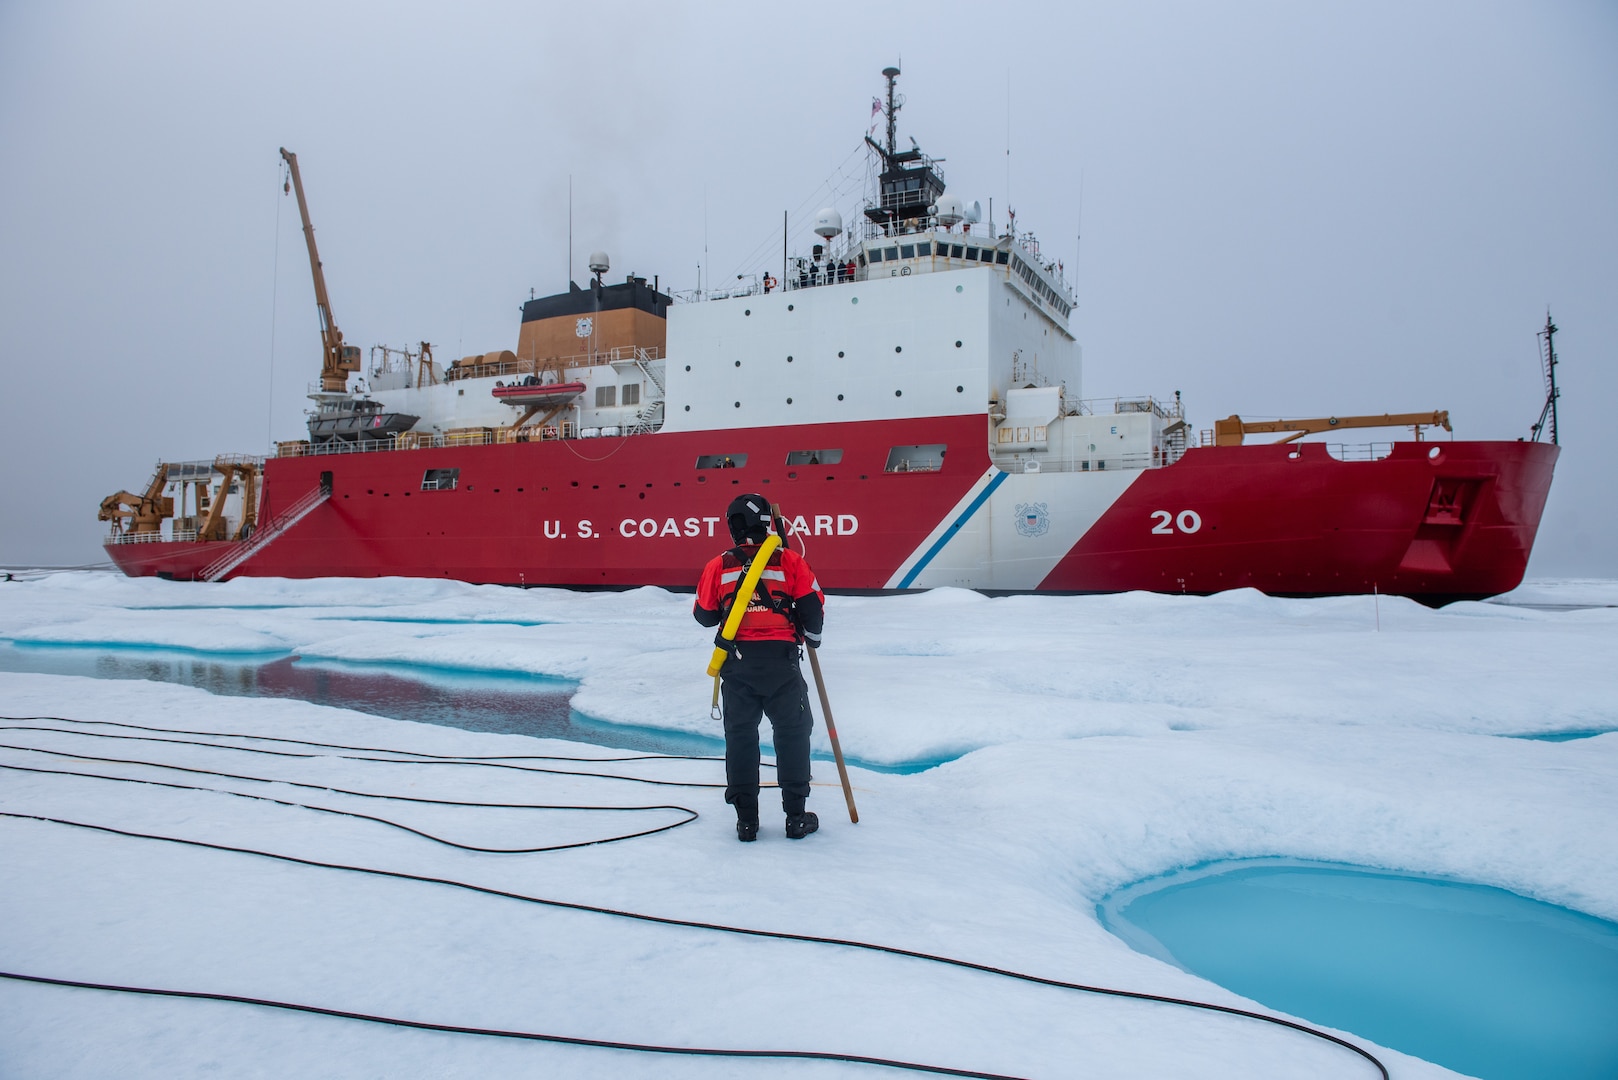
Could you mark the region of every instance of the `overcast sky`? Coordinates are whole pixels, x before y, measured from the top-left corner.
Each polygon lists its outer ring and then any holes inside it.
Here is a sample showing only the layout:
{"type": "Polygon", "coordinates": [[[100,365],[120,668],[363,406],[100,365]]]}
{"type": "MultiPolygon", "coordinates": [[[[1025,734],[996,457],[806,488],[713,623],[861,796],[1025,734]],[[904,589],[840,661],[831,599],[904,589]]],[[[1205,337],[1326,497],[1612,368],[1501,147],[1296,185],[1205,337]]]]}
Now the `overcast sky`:
{"type": "Polygon", "coordinates": [[[902,65],[900,132],[942,158],[951,192],[1016,212],[1076,279],[1087,397],[1183,391],[1195,427],[1233,413],[1262,417],[1450,409],[1458,438],[1525,437],[1543,402],[1535,339],[1549,305],[1560,328],[1563,452],[1530,575],[1618,575],[1618,448],[1602,414],[1618,396],[1618,2],[1462,3],[638,4],[77,3],[0,1],[0,334],[6,382],[0,394],[0,564],[101,562],[99,499],[146,483],[154,462],[264,449],[302,433],[305,385],[319,373],[318,328],[295,202],[281,194],[281,145],[298,153],[337,320],[351,344],[433,342],[440,359],[515,346],[522,300],[566,288],[571,177],[574,277],[593,248],[610,252],[614,278],[633,270],[680,290],[778,264],[782,210],[812,211],[842,187],[844,216],[857,212],[863,136],[884,65],[902,65]]]}

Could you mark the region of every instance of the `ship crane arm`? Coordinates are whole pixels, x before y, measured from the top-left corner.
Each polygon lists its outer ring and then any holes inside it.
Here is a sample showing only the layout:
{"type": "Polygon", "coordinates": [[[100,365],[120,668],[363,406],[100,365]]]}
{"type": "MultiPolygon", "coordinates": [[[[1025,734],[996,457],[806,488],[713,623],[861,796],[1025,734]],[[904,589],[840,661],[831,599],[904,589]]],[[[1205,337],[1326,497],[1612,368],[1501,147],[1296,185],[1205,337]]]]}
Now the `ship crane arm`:
{"type": "Polygon", "coordinates": [[[1424,427],[1439,427],[1452,432],[1448,410],[1439,410],[1429,413],[1384,414],[1380,415],[1313,418],[1296,420],[1244,421],[1237,415],[1214,422],[1215,446],[1240,446],[1247,434],[1291,432],[1277,443],[1289,443],[1307,435],[1349,428],[1365,428],[1410,426],[1414,428],[1415,438],[1420,441],[1424,427]]]}
{"type": "Polygon", "coordinates": [[[334,319],[307,205],[296,154],[281,147],[280,153],[287,165],[297,199],[311,267],[322,338],[321,388],[323,392],[342,392],[346,390],[348,373],[360,370],[360,355],[358,347],[344,345],[343,336],[334,319]]]}
{"type": "Polygon", "coordinates": [[[124,521],[128,519],[131,532],[146,534],[160,533],[163,520],[173,514],[173,499],[162,495],[171,468],[167,463],[159,463],[145,492],[141,494],[119,491],[101,501],[97,520],[111,522],[115,533],[121,531],[124,521]]]}

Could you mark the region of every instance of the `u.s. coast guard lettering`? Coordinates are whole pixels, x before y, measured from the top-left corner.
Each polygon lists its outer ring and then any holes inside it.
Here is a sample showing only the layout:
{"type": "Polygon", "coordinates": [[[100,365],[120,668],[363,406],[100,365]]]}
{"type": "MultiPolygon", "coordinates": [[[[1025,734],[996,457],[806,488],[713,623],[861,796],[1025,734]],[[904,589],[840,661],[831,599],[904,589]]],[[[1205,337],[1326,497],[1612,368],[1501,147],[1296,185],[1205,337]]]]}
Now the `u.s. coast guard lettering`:
{"type": "MultiPolygon", "coordinates": [[[[718,517],[656,518],[635,518],[627,517],[618,522],[617,533],[625,539],[676,537],[715,537],[718,517]]],[[[789,534],[811,536],[850,536],[858,533],[859,523],[857,516],[850,514],[799,515],[786,522],[789,534]]],[[[589,538],[597,534],[590,520],[580,520],[578,530],[579,537],[589,538]]],[[[565,538],[565,533],[560,533],[560,522],[546,522],[545,534],[549,538],[565,538]]]]}

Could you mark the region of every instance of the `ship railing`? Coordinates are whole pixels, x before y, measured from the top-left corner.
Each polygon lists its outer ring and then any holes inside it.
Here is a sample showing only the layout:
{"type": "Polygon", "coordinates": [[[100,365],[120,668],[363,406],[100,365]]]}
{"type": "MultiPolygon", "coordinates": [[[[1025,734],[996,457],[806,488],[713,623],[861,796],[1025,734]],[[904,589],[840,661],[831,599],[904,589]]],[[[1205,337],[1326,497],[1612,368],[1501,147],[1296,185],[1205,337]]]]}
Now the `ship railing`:
{"type": "Polygon", "coordinates": [[[279,443],[277,456],[281,458],[343,454],[380,452],[403,448],[395,445],[393,438],[387,439],[369,439],[357,442],[347,442],[336,440],[320,443],[311,443],[307,441],[291,441],[279,443]]]}
{"type": "Polygon", "coordinates": [[[1104,455],[1089,455],[1070,457],[1057,454],[1034,453],[1002,454],[993,455],[994,462],[1003,471],[1013,473],[1074,473],[1131,471],[1163,466],[1173,463],[1163,451],[1104,455]]]}
{"type": "Polygon", "coordinates": [[[446,383],[463,380],[511,375],[524,375],[537,374],[542,371],[576,367],[585,367],[624,361],[650,361],[662,358],[660,347],[621,346],[592,352],[547,358],[530,358],[486,364],[452,366],[442,377],[446,383]]]}
{"type": "Polygon", "coordinates": [[[107,538],[106,543],[117,545],[169,542],[170,538],[160,532],[111,532],[107,538]]]}
{"type": "MultiPolygon", "coordinates": [[[[581,437],[577,421],[568,420],[543,426],[529,425],[522,428],[496,427],[460,429],[443,432],[405,432],[387,438],[354,443],[335,441],[317,444],[306,441],[279,442],[277,456],[287,458],[366,453],[577,439],[581,437]]],[[[623,434],[642,434],[657,427],[641,428],[633,424],[623,429],[623,434]]],[[[661,400],[648,404],[662,405],[661,400]]]]}
{"type": "Polygon", "coordinates": [[[1327,453],[1335,459],[1342,461],[1376,461],[1388,457],[1392,454],[1394,446],[1393,442],[1375,442],[1362,444],[1326,443],[1327,453]]]}
{"type": "MultiPolygon", "coordinates": [[[[1159,399],[1149,395],[1138,395],[1076,400],[1065,400],[1064,415],[1084,415],[1150,413],[1161,419],[1184,419],[1183,406],[1179,400],[1171,402],[1159,399]]],[[[1206,433],[1211,439],[1211,432],[1206,433]]]]}
{"type": "MultiPolygon", "coordinates": [[[[1354,444],[1325,442],[1327,454],[1337,460],[1347,462],[1368,462],[1381,460],[1390,456],[1395,446],[1394,442],[1373,442],[1354,444]]],[[[1204,448],[1217,446],[1212,429],[1200,430],[1197,445],[1204,448]]],[[[1311,445],[1323,445],[1315,440],[1298,440],[1285,444],[1295,449],[1306,441],[1311,445]]],[[[1246,446],[1267,445],[1262,443],[1248,442],[1246,446]]]]}

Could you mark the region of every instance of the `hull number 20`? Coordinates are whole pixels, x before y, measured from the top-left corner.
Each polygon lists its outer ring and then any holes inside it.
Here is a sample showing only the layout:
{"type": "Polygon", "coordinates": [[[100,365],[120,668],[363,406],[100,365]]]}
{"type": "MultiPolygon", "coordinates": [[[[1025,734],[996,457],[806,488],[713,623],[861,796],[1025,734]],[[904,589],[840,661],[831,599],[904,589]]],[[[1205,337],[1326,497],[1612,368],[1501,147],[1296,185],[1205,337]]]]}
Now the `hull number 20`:
{"type": "Polygon", "coordinates": [[[1157,522],[1150,532],[1157,535],[1172,535],[1177,530],[1182,533],[1193,534],[1200,530],[1202,523],[1200,515],[1195,510],[1184,510],[1175,515],[1166,510],[1154,510],[1150,516],[1157,522]]]}

